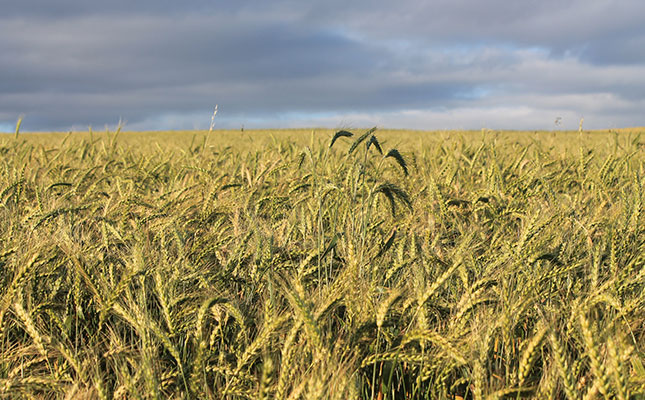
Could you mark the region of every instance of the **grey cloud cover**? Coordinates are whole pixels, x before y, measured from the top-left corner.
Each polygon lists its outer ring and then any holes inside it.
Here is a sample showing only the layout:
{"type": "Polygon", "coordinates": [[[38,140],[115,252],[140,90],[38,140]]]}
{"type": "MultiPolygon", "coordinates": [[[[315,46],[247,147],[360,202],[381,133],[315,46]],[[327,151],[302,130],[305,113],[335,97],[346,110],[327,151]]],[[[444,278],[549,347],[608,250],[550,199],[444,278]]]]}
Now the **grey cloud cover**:
{"type": "Polygon", "coordinates": [[[181,129],[208,128],[213,105],[219,104],[218,127],[266,127],[364,125],[423,129],[480,128],[552,129],[555,117],[562,117],[566,127],[575,128],[583,115],[588,128],[643,125],[645,82],[645,29],[640,21],[645,13],[645,3],[637,1],[477,1],[471,0],[409,1],[247,1],[86,1],[0,1],[0,129],[12,126],[20,114],[26,114],[24,130],[66,130],[113,124],[122,118],[130,129],[181,129]]]}

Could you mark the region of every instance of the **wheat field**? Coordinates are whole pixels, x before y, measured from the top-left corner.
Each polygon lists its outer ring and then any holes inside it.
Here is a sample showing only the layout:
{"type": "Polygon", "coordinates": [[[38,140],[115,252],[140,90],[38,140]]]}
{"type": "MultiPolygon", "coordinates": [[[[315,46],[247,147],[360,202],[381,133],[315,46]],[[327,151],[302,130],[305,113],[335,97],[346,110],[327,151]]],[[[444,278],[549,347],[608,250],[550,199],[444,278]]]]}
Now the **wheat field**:
{"type": "Polygon", "coordinates": [[[351,129],[344,131],[87,132],[7,135],[0,138],[0,397],[21,399],[517,399],[637,399],[645,397],[645,140],[638,130],[579,132],[423,132],[351,129]]]}

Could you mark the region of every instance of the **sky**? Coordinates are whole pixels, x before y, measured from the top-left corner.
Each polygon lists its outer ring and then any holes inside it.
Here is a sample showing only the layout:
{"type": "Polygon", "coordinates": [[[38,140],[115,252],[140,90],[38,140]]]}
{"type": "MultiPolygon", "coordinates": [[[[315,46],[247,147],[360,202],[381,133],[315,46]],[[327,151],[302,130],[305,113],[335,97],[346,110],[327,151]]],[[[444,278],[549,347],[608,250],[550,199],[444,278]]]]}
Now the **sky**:
{"type": "Polygon", "coordinates": [[[127,130],[209,129],[214,107],[218,105],[215,129],[323,127],[334,128],[370,127],[416,129],[577,129],[583,117],[585,130],[645,126],[645,3],[641,0],[397,0],[314,1],[290,0],[255,1],[87,0],[0,0],[0,131],[14,131],[17,119],[24,114],[21,130],[58,131],[100,129],[122,123],[127,130]]]}

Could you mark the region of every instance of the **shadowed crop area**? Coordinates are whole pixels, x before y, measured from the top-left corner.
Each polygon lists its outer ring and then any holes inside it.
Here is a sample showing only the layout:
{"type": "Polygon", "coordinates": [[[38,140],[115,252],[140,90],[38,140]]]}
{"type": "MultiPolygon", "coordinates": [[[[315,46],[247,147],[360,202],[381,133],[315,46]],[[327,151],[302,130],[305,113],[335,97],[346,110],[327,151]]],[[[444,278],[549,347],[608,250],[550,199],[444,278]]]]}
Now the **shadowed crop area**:
{"type": "Polygon", "coordinates": [[[413,132],[348,129],[344,131],[293,131],[18,134],[0,137],[0,398],[150,399],[482,399],[495,398],[596,399],[636,399],[645,396],[645,218],[643,209],[645,176],[645,141],[637,130],[608,132],[413,132]]]}

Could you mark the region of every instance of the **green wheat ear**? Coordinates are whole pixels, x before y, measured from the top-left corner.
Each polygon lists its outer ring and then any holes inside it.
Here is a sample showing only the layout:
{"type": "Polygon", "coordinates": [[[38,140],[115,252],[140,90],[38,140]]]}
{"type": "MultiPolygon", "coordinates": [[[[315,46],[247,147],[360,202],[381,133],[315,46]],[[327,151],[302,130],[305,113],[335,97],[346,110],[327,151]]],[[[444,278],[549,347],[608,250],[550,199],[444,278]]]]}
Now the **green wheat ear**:
{"type": "Polygon", "coordinates": [[[367,148],[369,151],[369,147],[372,145],[374,145],[378,152],[382,155],[383,153],[382,148],[376,136],[372,135],[369,140],[367,144],[367,148]]]}
{"type": "Polygon", "coordinates": [[[407,164],[404,159],[403,157],[397,149],[392,149],[383,157],[386,158],[390,157],[394,158],[401,168],[406,176],[408,175],[408,171],[407,164]]]}
{"type": "Polygon", "coordinates": [[[333,146],[337,139],[338,139],[341,137],[352,137],[353,135],[354,134],[350,132],[345,130],[341,130],[337,132],[336,133],[332,139],[331,144],[330,142],[329,148],[331,148],[333,146]]]}
{"type": "Polygon", "coordinates": [[[396,208],[396,204],[395,200],[397,199],[403,203],[412,211],[412,204],[407,193],[397,186],[391,183],[383,183],[374,190],[374,194],[381,193],[386,196],[390,203],[393,215],[395,214],[396,208]]]}
{"type": "Polygon", "coordinates": [[[367,139],[367,138],[378,128],[374,127],[368,130],[353,142],[348,152],[351,155],[361,143],[367,139]]]}

